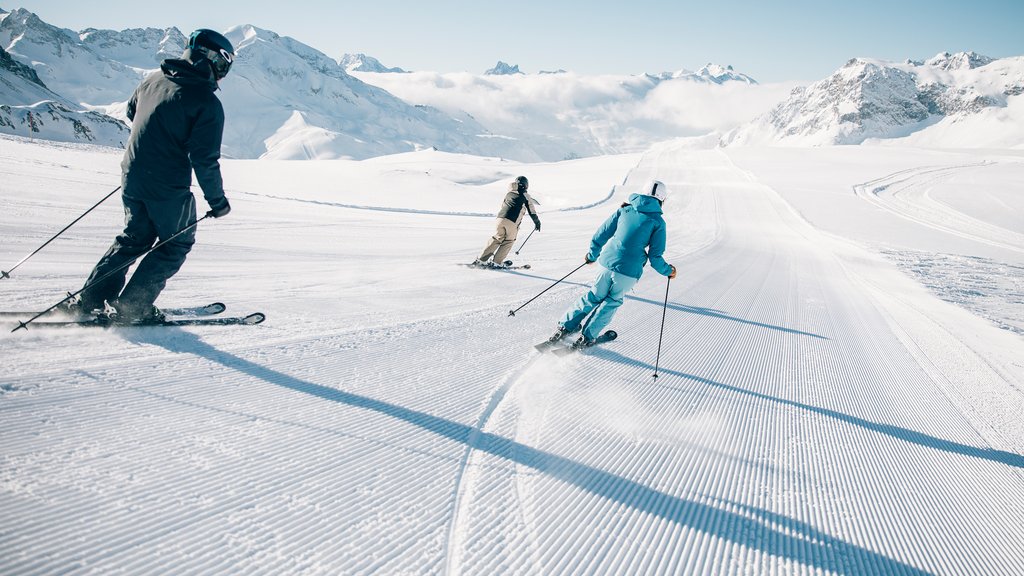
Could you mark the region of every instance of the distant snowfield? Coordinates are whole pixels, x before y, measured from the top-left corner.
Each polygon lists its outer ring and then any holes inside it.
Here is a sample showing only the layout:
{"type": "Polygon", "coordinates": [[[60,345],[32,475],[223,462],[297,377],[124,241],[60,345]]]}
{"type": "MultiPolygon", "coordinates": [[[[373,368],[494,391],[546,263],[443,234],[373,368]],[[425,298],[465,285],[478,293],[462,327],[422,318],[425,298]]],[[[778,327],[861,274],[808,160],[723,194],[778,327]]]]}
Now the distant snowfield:
{"type": "MultiPolygon", "coordinates": [[[[671,142],[642,153],[536,165],[426,151],[355,162],[225,161],[223,170],[233,211],[227,218],[201,222],[197,247],[157,304],[228,303],[228,314],[264,310],[267,322],[255,327],[44,329],[0,333],[0,573],[494,574],[1022,574],[1024,564],[1024,351],[1020,315],[1024,166],[1020,152],[962,152],[873,147],[695,150],[671,142]],[[667,282],[649,268],[614,320],[618,341],[563,359],[533,350],[597,273],[594,266],[581,270],[511,317],[514,310],[580,264],[593,230],[644,180],[655,175],[670,185],[668,260],[681,270],[669,288],[658,380],[652,378],[667,282]],[[534,265],[528,271],[500,272],[466,269],[493,231],[493,214],[511,177],[526,175],[541,206],[542,227],[514,259],[534,265]],[[954,301],[952,286],[981,268],[998,279],[980,304],[954,301]]],[[[9,268],[118,184],[120,151],[0,137],[0,268],[9,268]]],[[[0,283],[0,309],[40,310],[77,288],[120,227],[121,209],[114,197],[0,283]]]]}

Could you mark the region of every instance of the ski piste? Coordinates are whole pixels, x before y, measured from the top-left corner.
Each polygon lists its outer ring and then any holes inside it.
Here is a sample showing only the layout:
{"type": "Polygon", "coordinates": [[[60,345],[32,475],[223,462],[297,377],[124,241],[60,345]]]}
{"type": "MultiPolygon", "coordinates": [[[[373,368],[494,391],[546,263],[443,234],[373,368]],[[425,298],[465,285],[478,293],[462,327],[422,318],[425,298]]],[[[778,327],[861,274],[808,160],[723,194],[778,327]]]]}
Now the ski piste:
{"type": "MultiPolygon", "coordinates": [[[[166,316],[185,317],[200,317],[220,314],[226,310],[225,304],[219,302],[215,302],[202,306],[180,307],[161,308],[161,310],[166,316]]],[[[91,315],[69,313],[60,309],[55,309],[47,313],[42,317],[53,317],[70,318],[82,320],[91,318],[91,315]]],[[[33,315],[38,312],[33,311],[0,311],[0,318],[33,315]]]]}
{"type": "Polygon", "coordinates": [[[81,320],[59,321],[44,321],[34,322],[30,325],[24,325],[25,328],[34,327],[72,327],[76,326],[87,327],[114,328],[143,327],[163,327],[217,325],[255,325],[263,322],[266,318],[263,313],[257,312],[244,316],[189,317],[181,318],[174,318],[156,322],[148,321],[119,323],[102,316],[81,320]]]}
{"type": "Polygon", "coordinates": [[[562,356],[587,349],[587,348],[609,342],[617,338],[617,333],[611,329],[603,333],[599,336],[590,344],[586,346],[576,346],[569,344],[565,344],[564,340],[552,341],[548,340],[535,345],[536,349],[542,352],[549,351],[557,355],[562,356]]]}
{"type": "Polygon", "coordinates": [[[503,267],[492,263],[487,263],[482,265],[474,263],[463,263],[462,265],[472,268],[480,269],[495,270],[500,271],[505,270],[528,269],[532,266],[529,264],[524,264],[516,265],[511,262],[513,261],[505,260],[503,267]]]}

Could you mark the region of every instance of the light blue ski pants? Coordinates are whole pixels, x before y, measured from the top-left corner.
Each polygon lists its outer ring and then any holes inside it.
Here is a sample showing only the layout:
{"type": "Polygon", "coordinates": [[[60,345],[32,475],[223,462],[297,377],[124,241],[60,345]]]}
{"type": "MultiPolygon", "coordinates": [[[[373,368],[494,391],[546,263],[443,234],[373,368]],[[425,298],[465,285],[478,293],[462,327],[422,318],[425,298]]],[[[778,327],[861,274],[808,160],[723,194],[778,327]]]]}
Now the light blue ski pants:
{"type": "Polygon", "coordinates": [[[580,298],[576,303],[565,315],[560,324],[570,331],[576,331],[587,317],[590,312],[597,308],[596,312],[582,325],[583,336],[588,339],[595,339],[610,322],[618,309],[624,301],[624,297],[635,285],[640,280],[602,267],[602,271],[597,278],[594,285],[589,292],[580,298]]]}

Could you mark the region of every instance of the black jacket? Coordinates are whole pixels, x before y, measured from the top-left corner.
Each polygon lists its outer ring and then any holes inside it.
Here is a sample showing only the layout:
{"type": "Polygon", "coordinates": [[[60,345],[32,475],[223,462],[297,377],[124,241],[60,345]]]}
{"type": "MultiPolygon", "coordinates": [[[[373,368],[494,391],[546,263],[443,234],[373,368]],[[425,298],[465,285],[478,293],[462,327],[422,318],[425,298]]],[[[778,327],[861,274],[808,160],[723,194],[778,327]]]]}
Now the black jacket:
{"type": "Polygon", "coordinates": [[[207,201],[211,206],[221,204],[225,198],[219,164],[220,152],[225,118],[222,105],[214,93],[218,86],[205,59],[197,67],[185,59],[166,59],[159,70],[151,74],[140,83],[128,103],[127,116],[134,122],[122,163],[122,184],[125,195],[141,199],[168,200],[189,195],[193,169],[207,201]]]}
{"type": "Polygon", "coordinates": [[[524,205],[536,225],[539,221],[536,212],[525,191],[508,191],[501,207],[496,217],[505,218],[514,222],[518,222],[524,205]]]}

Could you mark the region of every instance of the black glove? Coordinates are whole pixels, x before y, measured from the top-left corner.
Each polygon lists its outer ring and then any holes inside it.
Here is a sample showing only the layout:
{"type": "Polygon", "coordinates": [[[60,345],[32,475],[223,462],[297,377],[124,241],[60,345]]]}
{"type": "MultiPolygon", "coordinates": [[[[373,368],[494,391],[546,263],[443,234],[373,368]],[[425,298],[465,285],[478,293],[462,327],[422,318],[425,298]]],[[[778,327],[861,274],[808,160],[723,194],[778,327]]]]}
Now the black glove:
{"type": "Polygon", "coordinates": [[[222,197],[220,200],[210,204],[211,209],[207,214],[207,216],[212,216],[215,218],[219,218],[227,215],[232,210],[226,197],[222,197]]]}
{"type": "Polygon", "coordinates": [[[535,225],[535,229],[540,232],[541,227],[541,223],[538,216],[534,215],[530,215],[535,225]]]}

